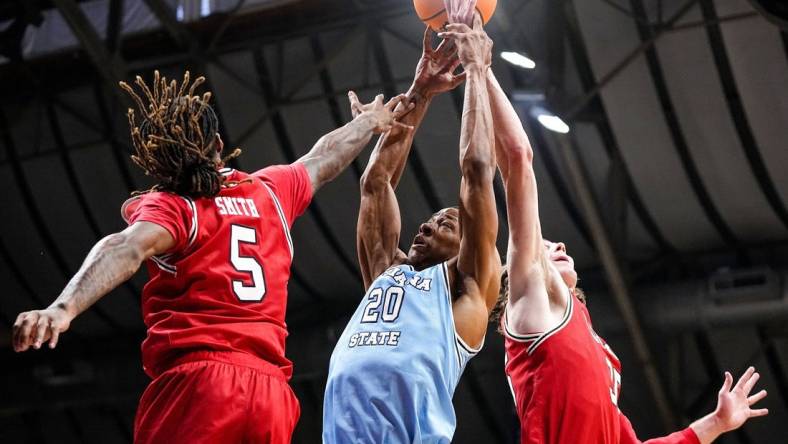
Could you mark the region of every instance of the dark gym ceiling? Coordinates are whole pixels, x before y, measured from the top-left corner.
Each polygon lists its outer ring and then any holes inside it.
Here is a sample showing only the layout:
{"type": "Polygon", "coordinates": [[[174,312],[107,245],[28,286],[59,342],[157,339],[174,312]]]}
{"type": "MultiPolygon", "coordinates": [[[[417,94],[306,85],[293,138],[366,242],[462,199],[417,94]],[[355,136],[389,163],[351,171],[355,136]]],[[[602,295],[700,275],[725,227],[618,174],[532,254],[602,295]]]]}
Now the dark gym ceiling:
{"type": "MultiPolygon", "coordinates": [[[[722,269],[770,269],[782,285],[788,232],[788,149],[788,37],[744,0],[501,0],[488,30],[499,50],[518,50],[536,61],[536,70],[521,70],[495,57],[493,68],[505,89],[514,96],[545,95],[544,103],[516,102],[534,147],[544,235],[567,244],[589,289],[614,294],[604,281],[617,271],[600,261],[593,227],[556,138],[537,123],[531,106],[540,105],[562,116],[571,125],[571,142],[615,253],[614,267],[627,279],[630,301],[641,308],[638,289],[685,280],[702,280],[722,269]]],[[[0,299],[0,344],[7,348],[9,327],[18,312],[50,303],[79,265],[92,244],[102,236],[123,227],[118,208],[129,192],[150,185],[130,162],[124,99],[114,85],[117,78],[150,77],[153,68],[179,78],[185,68],[208,77],[227,145],[245,150],[235,167],[251,171],[273,163],[291,162],[305,153],[320,136],[350,119],[345,94],[351,88],[367,99],[380,91],[389,96],[407,89],[419,54],[422,28],[408,0],[213,1],[211,11],[201,18],[200,1],[182,2],[185,20],[178,19],[174,2],[159,0],[20,0],[0,3],[0,146],[0,277],[5,293],[0,299]]],[[[360,178],[368,150],[341,177],[321,191],[304,217],[293,228],[296,256],[290,288],[288,323],[296,331],[319,327],[347,315],[356,305],[362,292],[355,257],[355,226],[360,178]]],[[[398,191],[403,218],[403,245],[410,242],[418,224],[433,211],[456,203],[459,180],[457,149],[462,91],[437,98],[416,138],[415,149],[398,191]]],[[[725,347],[726,334],[703,332],[692,340],[705,370],[741,366],[740,348],[761,350],[771,391],[772,425],[787,419],[786,331],[748,319],[734,351],[725,347]]],[[[138,276],[81,317],[71,328],[74,342],[141,336],[139,294],[145,276],[138,276]]],[[[609,311],[598,322],[621,325],[614,298],[606,298],[609,311]]],[[[757,431],[739,441],[762,442],[757,431]]],[[[498,183],[500,216],[505,217],[498,183]]],[[[499,238],[506,239],[505,222],[499,238]]]]}

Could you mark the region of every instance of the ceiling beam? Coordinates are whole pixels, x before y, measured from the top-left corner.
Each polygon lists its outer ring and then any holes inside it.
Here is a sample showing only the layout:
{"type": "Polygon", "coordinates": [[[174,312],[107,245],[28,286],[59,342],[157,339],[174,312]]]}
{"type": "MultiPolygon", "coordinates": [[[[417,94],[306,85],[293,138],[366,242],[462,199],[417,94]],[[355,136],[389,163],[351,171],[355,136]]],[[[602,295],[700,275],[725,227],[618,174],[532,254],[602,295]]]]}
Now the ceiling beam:
{"type": "Polygon", "coordinates": [[[126,71],[125,63],[119,56],[110,54],[96,31],[75,0],[52,0],[57,6],[64,19],[104,81],[112,91],[121,96],[120,91],[117,87],[117,82],[126,78],[126,71]]]}
{"type": "MultiPolygon", "coordinates": [[[[595,80],[586,49],[573,1],[565,0],[563,11],[565,23],[566,37],[569,41],[569,45],[584,92],[590,91],[595,85],[595,80]]],[[[664,236],[640,195],[625,164],[623,164],[621,173],[625,175],[626,187],[629,199],[635,213],[650,236],[663,252],[674,251],[673,247],[664,236]]],[[[622,158],[621,150],[614,133],[604,104],[598,95],[591,100],[589,108],[597,109],[600,119],[595,124],[608,155],[611,159],[622,158]]],[[[576,117],[580,118],[584,115],[582,112],[576,117]]]]}
{"type": "MultiPolygon", "coordinates": [[[[707,219],[717,232],[721,239],[733,249],[741,249],[739,239],[724,219],[713,199],[704,181],[682,129],[679,116],[670,94],[668,83],[661,66],[660,60],[655,47],[651,46],[644,50],[647,65],[660,107],[672,142],[694,194],[707,219]]],[[[656,33],[652,27],[642,22],[636,22],[639,38],[644,43],[653,40],[656,33]]],[[[646,16],[646,10],[642,0],[629,0],[633,10],[639,16],[646,16]]]]}
{"type": "Polygon", "coordinates": [[[570,107],[565,110],[561,113],[568,121],[573,121],[576,116],[597,97],[606,86],[630,65],[635,60],[647,50],[653,46],[661,36],[665,33],[665,29],[670,28],[688,13],[699,0],[687,0],[678,10],[665,24],[665,28],[660,29],[649,39],[644,41],[632,50],[617,64],[609,71],[604,75],[600,77],[596,85],[588,91],[570,107]]]}
{"type": "Polygon", "coordinates": [[[563,161],[572,187],[588,223],[596,250],[604,269],[613,298],[628,330],[639,366],[642,368],[664,428],[669,431],[675,429],[677,422],[664,384],[656,368],[652,353],[647,341],[628,289],[628,285],[615,249],[608,232],[598,204],[592,193],[592,185],[585,168],[583,167],[571,136],[558,134],[555,138],[559,147],[558,151],[563,161]]]}

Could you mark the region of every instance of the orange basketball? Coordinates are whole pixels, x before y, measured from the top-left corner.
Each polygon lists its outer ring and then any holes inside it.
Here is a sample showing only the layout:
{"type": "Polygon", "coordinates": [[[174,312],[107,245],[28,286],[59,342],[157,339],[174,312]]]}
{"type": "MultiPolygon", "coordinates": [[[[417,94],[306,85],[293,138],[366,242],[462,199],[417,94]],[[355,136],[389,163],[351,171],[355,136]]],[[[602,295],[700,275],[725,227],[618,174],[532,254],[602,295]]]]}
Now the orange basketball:
{"type": "MultiPolygon", "coordinates": [[[[449,21],[444,6],[443,0],[413,0],[417,14],[422,21],[436,31],[440,31],[443,26],[449,21]]],[[[497,6],[497,0],[478,0],[476,8],[480,13],[485,24],[487,23],[492,16],[497,6]]]]}

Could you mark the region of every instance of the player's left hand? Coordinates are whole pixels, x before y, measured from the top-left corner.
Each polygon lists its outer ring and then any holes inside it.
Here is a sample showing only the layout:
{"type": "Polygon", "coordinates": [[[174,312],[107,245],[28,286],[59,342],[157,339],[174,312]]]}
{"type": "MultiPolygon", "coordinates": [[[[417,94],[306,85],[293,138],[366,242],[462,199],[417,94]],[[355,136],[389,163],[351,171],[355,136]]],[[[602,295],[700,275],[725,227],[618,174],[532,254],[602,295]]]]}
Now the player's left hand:
{"type": "Polygon", "coordinates": [[[751,409],[752,405],[764,398],[768,394],[764,389],[754,395],[748,396],[760,376],[753,367],[749,367],[731,390],[733,379],[729,372],[725,372],[725,379],[722,387],[718,395],[718,402],[716,410],[713,414],[719,425],[721,433],[740,428],[749,418],[763,416],[768,414],[768,409],[751,409]]]}
{"type": "Polygon", "coordinates": [[[464,72],[455,76],[454,72],[461,63],[457,55],[457,46],[451,41],[443,40],[434,50],[432,46],[433,31],[427,26],[424,35],[422,56],[418,63],[414,79],[415,91],[425,96],[430,97],[453,89],[462,83],[465,78],[464,72]]]}
{"type": "Polygon", "coordinates": [[[373,133],[378,134],[386,132],[395,127],[401,129],[412,130],[413,127],[403,124],[397,120],[413,108],[413,104],[408,102],[408,98],[404,93],[392,98],[386,103],[383,102],[384,98],[383,94],[378,94],[373,102],[366,104],[362,104],[355,93],[349,90],[348,95],[352,114],[355,119],[365,115],[371,119],[373,133]]]}
{"type": "Polygon", "coordinates": [[[477,0],[443,0],[445,9],[447,13],[449,23],[460,23],[471,26],[473,22],[473,18],[476,7],[477,0]]]}

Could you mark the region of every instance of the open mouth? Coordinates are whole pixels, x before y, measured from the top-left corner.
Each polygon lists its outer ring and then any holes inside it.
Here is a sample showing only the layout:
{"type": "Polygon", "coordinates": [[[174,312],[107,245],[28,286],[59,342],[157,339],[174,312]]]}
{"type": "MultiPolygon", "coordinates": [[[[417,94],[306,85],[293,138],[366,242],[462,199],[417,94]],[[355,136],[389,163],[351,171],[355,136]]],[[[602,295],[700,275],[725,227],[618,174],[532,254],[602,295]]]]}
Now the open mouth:
{"type": "Polygon", "coordinates": [[[422,235],[417,235],[414,239],[412,246],[414,248],[421,248],[426,247],[427,244],[422,235]]]}

